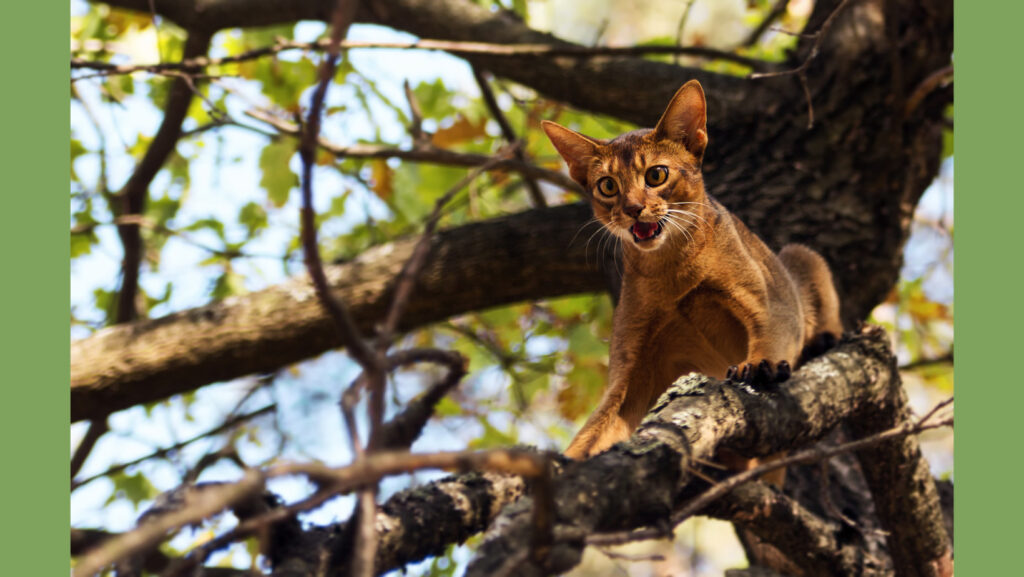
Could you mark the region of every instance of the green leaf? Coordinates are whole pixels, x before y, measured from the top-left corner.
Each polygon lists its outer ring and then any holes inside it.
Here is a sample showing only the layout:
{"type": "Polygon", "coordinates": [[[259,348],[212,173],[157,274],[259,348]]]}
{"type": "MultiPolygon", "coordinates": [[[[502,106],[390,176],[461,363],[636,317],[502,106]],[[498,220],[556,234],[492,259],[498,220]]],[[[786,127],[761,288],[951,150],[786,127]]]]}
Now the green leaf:
{"type": "Polygon", "coordinates": [[[79,157],[89,152],[79,140],[71,137],[70,141],[71,175],[72,180],[78,181],[78,176],[74,168],[75,160],[79,157]]]}
{"type": "Polygon", "coordinates": [[[215,299],[222,299],[232,295],[243,294],[246,292],[244,284],[244,277],[232,270],[228,269],[217,279],[211,292],[211,296],[215,299]]]}
{"type": "Polygon", "coordinates": [[[117,291],[113,290],[109,291],[101,288],[98,288],[93,291],[95,307],[104,312],[105,317],[104,324],[111,324],[115,316],[117,304],[117,291]]]}
{"type": "Polygon", "coordinates": [[[422,82],[413,89],[413,92],[417,101],[420,105],[424,118],[440,119],[455,113],[456,109],[451,102],[453,93],[447,89],[440,78],[432,82],[422,82]]]}
{"type": "Polygon", "coordinates": [[[81,233],[72,233],[70,236],[70,258],[73,259],[91,252],[91,247],[99,241],[94,232],[90,230],[89,232],[81,233]]]}
{"type": "Polygon", "coordinates": [[[457,416],[463,414],[462,407],[455,401],[445,396],[437,405],[435,409],[435,414],[439,417],[446,417],[457,416]]]}
{"type": "Polygon", "coordinates": [[[290,190],[299,184],[298,176],[289,168],[289,162],[295,151],[294,144],[283,140],[269,143],[261,152],[259,163],[263,175],[260,181],[260,186],[267,191],[269,199],[275,206],[280,208],[287,202],[290,190]]]}
{"type": "Polygon", "coordinates": [[[122,472],[109,476],[114,485],[114,491],[105,504],[109,504],[120,498],[125,498],[132,502],[132,504],[138,506],[140,502],[151,499],[156,496],[159,492],[141,472],[131,475],[122,472]]]}
{"type": "Polygon", "coordinates": [[[180,208],[181,204],[181,200],[172,198],[164,194],[161,198],[148,200],[145,210],[146,216],[154,221],[160,227],[166,226],[169,220],[175,216],[180,208]]]}
{"type": "Polygon", "coordinates": [[[205,218],[196,221],[185,227],[185,231],[196,231],[204,229],[208,229],[214,231],[221,240],[225,240],[225,231],[223,223],[218,220],[211,218],[205,218]]]}
{"type": "Polygon", "coordinates": [[[246,227],[247,233],[250,238],[254,236],[260,231],[266,228],[268,224],[267,212],[262,206],[255,202],[249,202],[240,209],[238,217],[239,223],[246,227]]]}
{"type": "Polygon", "coordinates": [[[569,349],[574,355],[581,356],[602,356],[608,352],[608,345],[594,335],[589,324],[581,324],[573,327],[569,333],[569,349]]]}

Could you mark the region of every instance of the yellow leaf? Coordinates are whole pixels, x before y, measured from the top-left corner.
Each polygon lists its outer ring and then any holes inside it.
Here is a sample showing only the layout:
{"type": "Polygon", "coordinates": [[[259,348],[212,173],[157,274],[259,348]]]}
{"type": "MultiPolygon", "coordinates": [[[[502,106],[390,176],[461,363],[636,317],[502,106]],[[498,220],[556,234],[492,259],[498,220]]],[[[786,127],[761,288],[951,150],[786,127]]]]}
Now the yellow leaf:
{"type": "Polygon", "coordinates": [[[393,192],[392,171],[385,159],[374,159],[372,162],[371,187],[378,197],[385,201],[389,200],[393,192]]]}

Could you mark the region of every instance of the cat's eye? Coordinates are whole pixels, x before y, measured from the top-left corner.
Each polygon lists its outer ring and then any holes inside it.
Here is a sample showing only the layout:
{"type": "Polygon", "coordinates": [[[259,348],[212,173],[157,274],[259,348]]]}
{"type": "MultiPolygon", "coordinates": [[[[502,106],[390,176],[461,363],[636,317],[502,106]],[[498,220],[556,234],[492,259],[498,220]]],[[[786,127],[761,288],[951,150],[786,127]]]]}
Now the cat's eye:
{"type": "Polygon", "coordinates": [[[648,186],[654,187],[659,186],[665,183],[668,177],[668,168],[665,166],[658,166],[650,167],[645,174],[645,181],[648,186]]]}
{"type": "Polygon", "coordinates": [[[614,196],[619,191],[615,180],[609,177],[604,177],[597,182],[597,188],[600,193],[605,196],[614,196]]]}

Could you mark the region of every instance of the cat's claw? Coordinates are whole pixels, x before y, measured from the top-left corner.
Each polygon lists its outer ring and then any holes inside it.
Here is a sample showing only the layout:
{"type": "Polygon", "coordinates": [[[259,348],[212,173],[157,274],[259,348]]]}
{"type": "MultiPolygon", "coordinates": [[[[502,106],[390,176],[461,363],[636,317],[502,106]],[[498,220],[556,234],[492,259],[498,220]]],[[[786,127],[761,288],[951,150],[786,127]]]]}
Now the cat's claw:
{"type": "Polygon", "coordinates": [[[746,363],[742,367],[730,366],[726,374],[726,380],[743,383],[756,387],[761,387],[786,381],[790,378],[792,371],[789,362],[784,360],[774,363],[765,359],[756,364],[752,363],[746,363]]]}

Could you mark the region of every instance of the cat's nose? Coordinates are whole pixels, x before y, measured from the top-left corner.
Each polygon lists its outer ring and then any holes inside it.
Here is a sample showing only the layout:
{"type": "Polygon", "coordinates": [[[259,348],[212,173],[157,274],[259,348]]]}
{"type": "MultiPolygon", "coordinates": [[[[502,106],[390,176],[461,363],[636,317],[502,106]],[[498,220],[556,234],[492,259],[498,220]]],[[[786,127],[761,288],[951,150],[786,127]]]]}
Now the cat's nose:
{"type": "Polygon", "coordinates": [[[644,206],[638,203],[626,203],[623,208],[623,210],[626,214],[635,219],[639,218],[639,217],[643,210],[644,206]]]}

